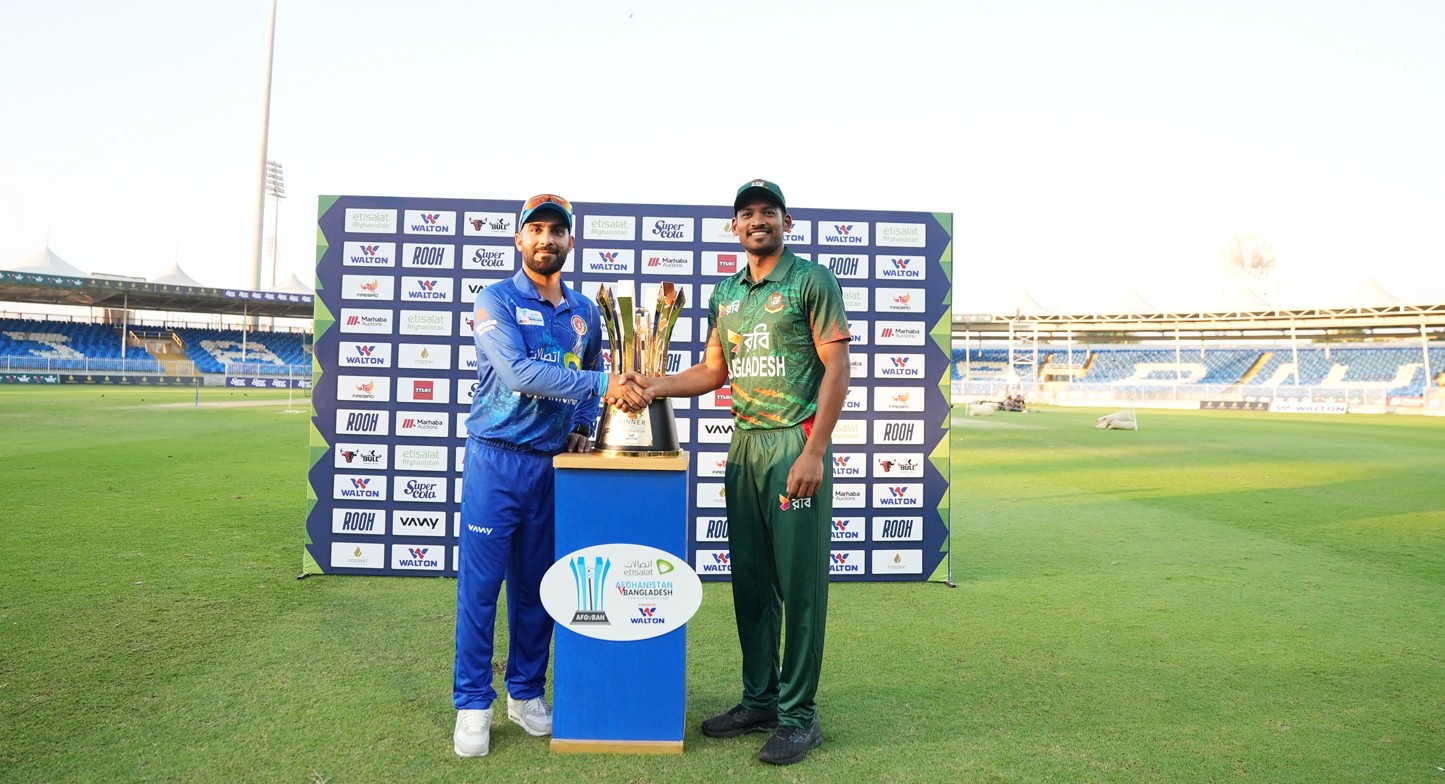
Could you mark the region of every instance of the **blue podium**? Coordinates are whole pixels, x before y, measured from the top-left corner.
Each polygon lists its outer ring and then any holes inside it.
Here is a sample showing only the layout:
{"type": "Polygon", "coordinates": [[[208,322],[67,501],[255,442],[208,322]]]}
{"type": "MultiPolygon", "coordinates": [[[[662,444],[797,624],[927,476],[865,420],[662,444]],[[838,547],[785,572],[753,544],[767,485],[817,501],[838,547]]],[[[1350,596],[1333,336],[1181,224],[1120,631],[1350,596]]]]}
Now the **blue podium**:
{"type": "MultiPolygon", "coordinates": [[[[551,750],[564,753],[682,754],[685,720],[686,627],[682,626],[650,639],[622,640],[600,639],[580,633],[561,620],[556,625],[553,687],[554,721],[551,750]]],[[[685,566],[687,561],[688,454],[677,457],[606,457],[593,453],[565,453],[555,457],[556,555],[558,560],[585,548],[609,544],[641,545],[665,552],[685,566]]],[[[638,612],[649,613],[646,605],[613,601],[615,621],[636,623],[654,619],[634,617],[638,612]]],[[[610,569],[625,570],[628,564],[611,564],[610,569]]],[[[617,587],[609,601],[624,589],[617,587]]]]}

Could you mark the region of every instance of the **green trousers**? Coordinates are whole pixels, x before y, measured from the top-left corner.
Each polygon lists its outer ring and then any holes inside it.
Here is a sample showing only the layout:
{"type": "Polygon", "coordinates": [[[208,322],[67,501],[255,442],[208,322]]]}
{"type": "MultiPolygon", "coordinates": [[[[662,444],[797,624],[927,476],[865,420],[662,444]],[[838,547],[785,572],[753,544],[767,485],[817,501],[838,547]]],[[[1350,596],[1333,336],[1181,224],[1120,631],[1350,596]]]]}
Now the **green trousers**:
{"type": "Polygon", "coordinates": [[[823,458],[823,483],[812,499],[786,499],[787,474],[806,443],[802,427],[771,430],[733,430],[725,477],[732,589],[742,658],[743,706],[752,710],[777,708],[780,724],[798,727],[810,726],[816,715],[815,699],[822,663],[826,622],[833,492],[831,447],[823,458]],[[780,642],[785,643],[780,662],[780,642]]]}

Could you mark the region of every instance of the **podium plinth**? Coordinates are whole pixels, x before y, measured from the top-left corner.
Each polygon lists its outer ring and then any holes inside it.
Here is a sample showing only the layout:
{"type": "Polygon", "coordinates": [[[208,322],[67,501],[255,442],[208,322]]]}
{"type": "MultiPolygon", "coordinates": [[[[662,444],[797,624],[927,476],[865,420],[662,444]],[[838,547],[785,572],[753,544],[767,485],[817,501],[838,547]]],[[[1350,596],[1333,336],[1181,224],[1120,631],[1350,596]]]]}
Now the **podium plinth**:
{"type": "MultiPolygon", "coordinates": [[[[581,634],[560,621],[556,625],[553,687],[554,720],[551,750],[566,753],[682,754],[685,717],[686,626],[647,639],[609,640],[581,634]]],[[[608,544],[640,545],[661,550],[686,566],[687,536],[688,453],[675,457],[611,457],[595,454],[566,453],[555,457],[556,559],[586,548],[608,544]]],[[[614,623],[637,623],[638,607],[617,600],[614,623]]]]}

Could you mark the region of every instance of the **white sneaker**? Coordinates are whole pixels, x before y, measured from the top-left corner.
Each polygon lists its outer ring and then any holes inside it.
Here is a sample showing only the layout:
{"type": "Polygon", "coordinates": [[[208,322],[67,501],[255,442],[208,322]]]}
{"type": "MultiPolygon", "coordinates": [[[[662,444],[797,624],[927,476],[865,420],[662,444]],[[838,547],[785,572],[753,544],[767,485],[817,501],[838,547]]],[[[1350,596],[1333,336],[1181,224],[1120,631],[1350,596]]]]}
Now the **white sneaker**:
{"type": "Polygon", "coordinates": [[[490,729],[494,710],[490,707],[486,709],[462,709],[457,711],[457,719],[454,732],[454,750],[457,755],[463,757],[484,757],[489,753],[490,729]]]}
{"type": "Polygon", "coordinates": [[[551,734],[553,725],[552,710],[546,701],[541,697],[525,700],[515,700],[509,694],[508,699],[508,718],[522,727],[528,734],[539,737],[551,734]]]}

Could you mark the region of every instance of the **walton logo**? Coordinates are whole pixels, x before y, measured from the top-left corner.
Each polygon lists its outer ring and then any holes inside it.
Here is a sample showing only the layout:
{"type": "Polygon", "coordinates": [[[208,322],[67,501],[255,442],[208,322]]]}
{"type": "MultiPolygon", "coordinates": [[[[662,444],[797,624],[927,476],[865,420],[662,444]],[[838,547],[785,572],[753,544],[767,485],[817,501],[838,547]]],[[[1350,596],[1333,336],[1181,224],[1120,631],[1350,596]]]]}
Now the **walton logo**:
{"type": "MultiPolygon", "coordinates": [[[[909,360],[909,357],[892,357],[891,360],[895,368],[896,367],[902,369],[906,368],[909,360]]],[[[885,330],[885,334],[887,334],[889,330],[885,330]]]]}
{"type": "Polygon", "coordinates": [[[832,539],[836,541],[839,540],[856,540],[860,538],[860,533],[857,531],[850,531],[849,526],[851,521],[847,519],[832,519],[832,539]]]}
{"type": "Polygon", "coordinates": [[[435,290],[437,280],[420,280],[416,283],[425,291],[430,292],[435,290]]]}
{"type": "Polygon", "coordinates": [[[360,247],[363,253],[367,256],[375,256],[379,249],[379,245],[361,245],[360,247]]]}
{"type": "Polygon", "coordinates": [[[371,357],[375,348],[375,345],[357,345],[356,348],[359,356],[366,357],[371,357]]]}
{"type": "Polygon", "coordinates": [[[726,567],[730,567],[730,553],[726,552],[722,552],[718,553],[713,553],[712,557],[715,565],[726,567]]]}
{"type": "Polygon", "coordinates": [[[853,226],[850,224],[846,225],[834,224],[834,228],[840,235],[849,236],[853,226]]]}
{"type": "Polygon", "coordinates": [[[830,556],[831,561],[836,565],[845,565],[849,555],[848,553],[832,553],[830,556]]]}
{"type": "Polygon", "coordinates": [[[617,260],[620,253],[617,251],[598,251],[598,257],[600,260],[593,265],[593,270],[602,270],[625,271],[625,265],[618,262],[617,260]]]}
{"type": "Polygon", "coordinates": [[[360,490],[366,490],[370,480],[369,478],[364,478],[360,479],[356,478],[352,478],[350,481],[355,489],[360,490]]]}
{"type": "Polygon", "coordinates": [[[907,488],[901,487],[889,487],[890,494],[895,498],[903,498],[907,497],[907,488]]]}
{"type": "Polygon", "coordinates": [[[895,270],[906,271],[911,260],[902,258],[890,259],[895,270]]]}
{"type": "Polygon", "coordinates": [[[666,619],[656,614],[657,609],[656,605],[638,605],[639,615],[630,619],[631,623],[636,624],[666,624],[666,619]]]}

